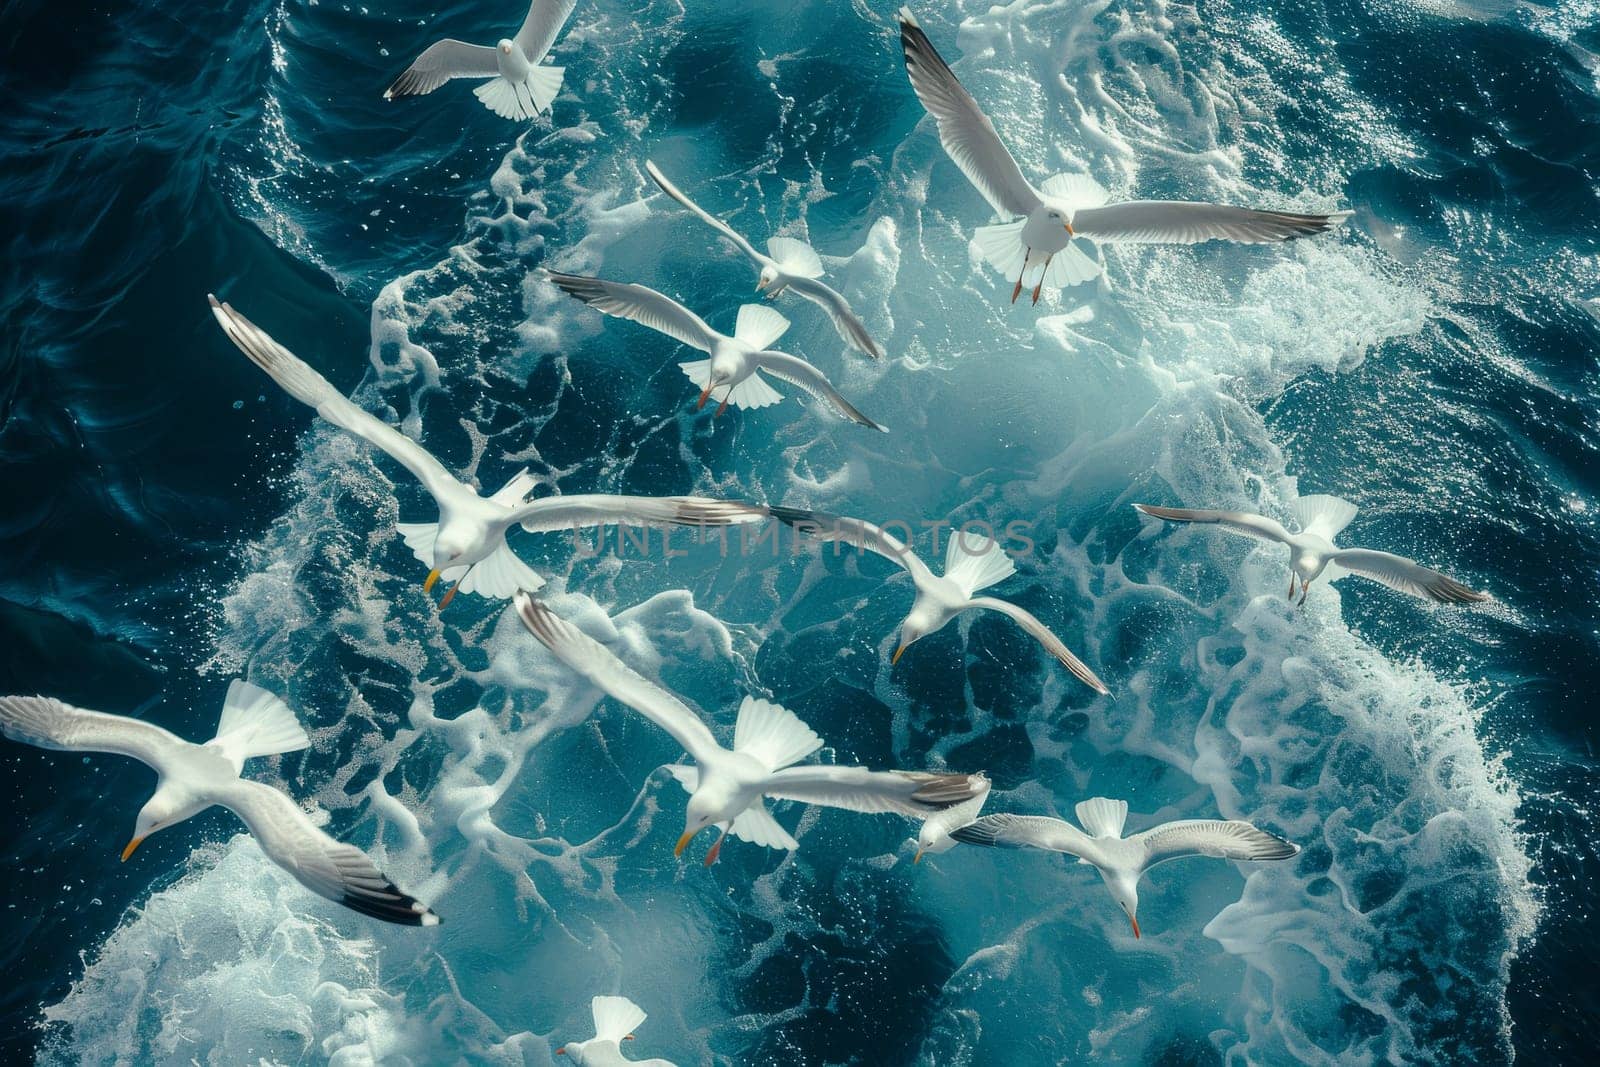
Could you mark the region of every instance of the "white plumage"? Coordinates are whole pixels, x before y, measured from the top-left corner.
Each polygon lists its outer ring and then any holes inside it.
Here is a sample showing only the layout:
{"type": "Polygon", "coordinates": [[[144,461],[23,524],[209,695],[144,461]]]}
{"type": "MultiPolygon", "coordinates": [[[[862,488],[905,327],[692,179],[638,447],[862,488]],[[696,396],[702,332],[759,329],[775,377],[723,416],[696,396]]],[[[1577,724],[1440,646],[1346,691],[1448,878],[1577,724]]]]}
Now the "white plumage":
{"type": "Polygon", "coordinates": [[[578,494],[523,500],[536,483],[525,469],[512,477],[502,489],[486,497],[453,476],[428,450],[357,406],[317,372],[228,305],[209,297],[213,313],[231,341],[288,393],[316,410],[323,418],[383,450],[413,474],[436,501],[440,515],[438,523],[398,524],[397,529],[418,560],[433,568],[423,586],[426,592],[440,576],[452,584],[439,605],[443,608],[458,590],[492,598],[507,598],[521,588],[536,589],[544,583],[509,548],[505,535],[516,525],[529,532],[558,532],[598,526],[720,526],[764,520],[765,510],[752,505],[695,497],[649,497],[578,494]]]}
{"type": "Polygon", "coordinates": [[[1445,604],[1465,604],[1485,601],[1489,597],[1440,572],[1423,566],[1410,559],[1382,551],[1356,548],[1340,549],[1332,541],[1358,513],[1355,505],[1334,496],[1311,495],[1300,498],[1292,508],[1301,531],[1292,534],[1275,520],[1257,514],[1233,511],[1174,508],[1134,503],[1133,507],[1143,514],[1168,521],[1213,524],[1234,533],[1289,547],[1291,575],[1288,596],[1293,597],[1297,577],[1301,584],[1300,603],[1304,604],[1311,582],[1324,575],[1332,582],[1352,572],[1418,598],[1445,604]]]}
{"type": "Polygon", "coordinates": [[[541,65],[574,8],[577,0],[533,0],[523,23],[514,37],[501,40],[494,46],[475,45],[453,39],[440,40],[423,51],[384,93],[386,99],[430,93],[454,78],[489,79],[473,91],[487,108],[504,118],[524,121],[549,110],[562,85],[565,68],[541,65]]]}
{"type": "Polygon", "coordinates": [[[33,696],[0,696],[0,729],[8,738],[48,749],[119,754],[136,758],[158,772],[157,788],[137,816],[133,837],[121,855],[125,861],[149,834],[169,828],[216,804],[238,815],[268,858],[313,892],[363,914],[389,922],[410,925],[436,925],[439,918],[424,905],[397,889],[359,849],[335,839],[314,825],[304,811],[280,790],[239,777],[245,759],[307,748],[309,740],[290,710],[276,696],[239,680],[230,686],[215,738],[197,745],[142,720],[78,708],[52,698],[33,696]]]}
{"type": "Polygon", "coordinates": [[[1142,936],[1137,918],[1137,885],[1145,872],[1159,863],[1190,856],[1206,856],[1237,861],[1273,861],[1291,858],[1299,853],[1299,847],[1247,822],[1236,820],[1183,820],[1170,822],[1124,837],[1122,832],[1128,809],[1126,801],[1097,797],[1079,803],[1074,810],[1083,829],[1053,817],[995,814],[979,818],[950,832],[954,840],[982,846],[1041,849],[1069,854],[1095,867],[1131,923],[1135,938],[1142,936]]]}
{"type": "Polygon", "coordinates": [[[762,380],[762,373],[790,384],[827,403],[844,418],[882,433],[888,430],[859,411],[811,364],[794,356],[767,348],[788,328],[788,320],[774,310],[758,305],[741,306],[732,337],[711,329],[699,316],[666,295],[645,286],[546,271],[545,276],[564,292],[606,314],[635,321],[709,354],[710,359],[679,364],[693,383],[701,387],[697,409],[714,396],[721,395],[717,416],[730,404],[743,408],[763,408],[782,397],[762,380]]]}
{"type": "Polygon", "coordinates": [[[822,308],[828,315],[841,339],[852,348],[874,359],[883,359],[884,351],[843,296],[819,280],[825,272],[820,257],[810,245],[789,237],[772,237],[767,241],[768,254],[764,255],[726,223],[704,210],[666,178],[653,162],[646,160],[645,170],[662,191],[725,237],[757,267],[759,273],[756,288],[771,299],[787,291],[792,291],[822,308]]]}
{"type": "Polygon", "coordinates": [[[1003,220],[1018,220],[979,228],[973,240],[983,258],[1008,278],[1016,277],[1011,301],[1016,301],[1030,272],[1036,277],[1031,299],[1037,304],[1042,287],[1059,288],[1089,280],[1100,272],[1099,264],[1072,244],[1074,236],[1102,243],[1196,243],[1218,239],[1249,243],[1276,242],[1326,231],[1349,213],[1299,214],[1193,202],[1140,200],[1108,205],[1106,191],[1087,175],[1056,175],[1035,189],[1024,176],[989,119],[933,46],[907,6],[897,13],[907,74],[916,94],[935,121],[946,153],[1003,220]]]}
{"type": "Polygon", "coordinates": [[[784,849],[799,847],[765,808],[766,797],[872,813],[897,813],[919,819],[962,803],[987,790],[988,780],[978,775],[869,770],[853,766],[795,765],[822,746],[822,740],[792,712],[769,701],[747,697],[740,708],[732,749],[722,747],[699,716],[673,694],[634,672],[604,647],[554,614],[545,604],[525,592],[514,598],[520,616],[532,634],[561,660],[602,691],[664,728],[694,761],[694,766],[671,765],[668,772],[690,793],[684,831],[674,851],[680,855],[694,835],[707,826],[720,825],[723,834],[707,853],[706,864],[714,863],[728,833],[755,844],[784,849]]]}
{"type": "Polygon", "coordinates": [[[937,576],[908,546],[884,530],[864,520],[789,507],[770,506],[770,515],[819,541],[842,541],[892,560],[909,573],[915,586],[915,600],[902,626],[900,643],[891,661],[896,663],[907,647],[923,637],[941,629],[963,611],[977,608],[995,611],[1012,619],[1083,683],[1108,696],[1109,688],[1047,627],[1028,611],[999,598],[974,596],[981,589],[1011,576],[1016,570],[1004,550],[991,538],[976,538],[964,531],[953,531],[947,552],[945,576],[937,576]]]}

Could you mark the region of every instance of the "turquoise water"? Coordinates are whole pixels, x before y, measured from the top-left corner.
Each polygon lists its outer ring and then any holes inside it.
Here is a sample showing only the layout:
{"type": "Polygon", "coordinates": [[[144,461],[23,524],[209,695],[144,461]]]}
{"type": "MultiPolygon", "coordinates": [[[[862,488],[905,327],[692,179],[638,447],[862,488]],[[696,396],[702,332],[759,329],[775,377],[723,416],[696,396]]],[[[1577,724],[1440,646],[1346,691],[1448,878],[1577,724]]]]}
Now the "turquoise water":
{"type": "Polygon", "coordinates": [[[889,3],[580,2],[554,57],[568,72],[551,121],[507,124],[455,83],[424,99],[386,103],[380,90],[437,35],[491,40],[519,15],[481,4],[181,3],[112,9],[15,0],[0,12],[9,121],[0,132],[0,378],[2,691],[42,691],[207,737],[231,676],[283,692],[311,728],[314,747],[255,772],[310,800],[446,920],[427,934],[364,921],[290,883],[216,811],[115,861],[151,779],[142,766],[3,746],[0,770],[17,832],[7,836],[6,1050],[55,1062],[536,1062],[585,1029],[592,994],[623,992],[650,1013],[636,1052],[687,1063],[1462,1062],[1576,1058],[1600,1036],[1592,968],[1596,522],[1600,18],[1591,4],[923,3],[917,15],[1032,175],[1086,168],[1118,196],[1193,197],[1356,214],[1336,235],[1284,246],[1111,250],[1104,279],[1028,309],[967,250],[988,209],[943,155],[904,76],[889,3]],[[745,691],[789,705],[847,762],[989,771],[993,810],[1064,813],[1087,794],[1125,797],[1142,821],[1219,814],[1262,822],[1305,847],[1297,861],[1249,871],[1204,862],[1160,867],[1143,887],[1138,943],[1092,873],[1048,857],[961,848],[911,865],[907,823],[827,811],[781,812],[803,846],[793,857],[730,845],[714,869],[672,860],[683,794],[657,767],[679,756],[666,737],[580,685],[495,604],[464,596],[439,617],[392,525],[428,514],[417,484],[283,395],[220,336],[204,302],[215,290],[354,395],[490,486],[524,466],[561,491],[725,494],[878,518],[1030,521],[1037,549],[999,591],[1050,621],[1119,694],[1097,700],[1000,619],[952,625],[887,666],[909,591],[881,560],[821,555],[577,559],[561,537],[518,540],[564,614],[610,613],[634,658],[726,727],[745,691]],[[872,435],[792,401],[758,413],[697,419],[670,340],[594,313],[535,280],[542,264],[660,287],[722,325],[751,294],[748,267],[652,194],[644,158],[750,237],[806,236],[890,354],[881,366],[847,353],[820,312],[794,301],[786,341],[895,432],[872,435]],[[1354,580],[1317,588],[1302,613],[1287,608],[1282,558],[1208,530],[1145,528],[1131,501],[1274,510],[1316,491],[1359,503],[1351,540],[1416,556],[1497,597],[1476,613],[1435,610],[1354,580]]]}

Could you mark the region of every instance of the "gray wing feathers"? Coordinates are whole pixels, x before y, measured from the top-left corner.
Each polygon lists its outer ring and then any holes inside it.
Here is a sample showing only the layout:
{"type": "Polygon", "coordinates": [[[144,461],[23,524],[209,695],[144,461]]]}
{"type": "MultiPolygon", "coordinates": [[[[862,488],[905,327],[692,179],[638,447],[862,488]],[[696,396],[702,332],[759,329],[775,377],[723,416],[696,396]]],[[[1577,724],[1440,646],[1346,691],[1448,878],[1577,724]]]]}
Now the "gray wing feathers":
{"type": "Polygon", "coordinates": [[[995,131],[992,123],[970,96],[915,21],[908,7],[899,9],[902,47],[907,73],[916,95],[937,123],[940,139],[949,157],[999,214],[1008,217],[1029,214],[1038,203],[1038,197],[995,131]]]}
{"type": "Polygon", "coordinates": [[[841,339],[853,348],[874,359],[884,359],[884,350],[867,330],[864,324],[842,295],[826,284],[816,279],[794,278],[789,282],[789,288],[822,308],[828,315],[841,339]]]}
{"type": "Polygon", "coordinates": [[[1438,603],[1451,604],[1475,603],[1489,599],[1487,594],[1475,590],[1438,571],[1423,566],[1409,559],[1385,552],[1365,549],[1348,549],[1337,552],[1332,558],[1333,563],[1349,571],[1379,582],[1398,591],[1438,603]]]}
{"type": "Polygon", "coordinates": [[[864,415],[840,394],[815,367],[803,360],[785,353],[765,351],[756,354],[754,358],[759,369],[787,382],[828,403],[841,415],[850,421],[887,434],[887,428],[864,415]]]}
{"type": "Polygon", "coordinates": [[[1090,839],[1081,830],[1062,820],[1043,816],[1024,816],[1000,813],[982,817],[967,825],[950,831],[952,837],[965,843],[989,847],[1034,848],[1078,855],[1090,839]]]}
{"type": "Polygon", "coordinates": [[[115,753],[138,759],[159,770],[166,756],[187,743],[164,729],[137,719],[78,708],[54,698],[38,696],[0,696],[0,731],[13,740],[45,749],[115,753]]]}
{"type": "Polygon", "coordinates": [[[443,39],[426,48],[383,94],[386,99],[429,94],[453,78],[486,78],[499,75],[496,52],[493,47],[475,45],[453,39],[443,39]]]}
{"type": "Polygon", "coordinates": [[[704,321],[676,301],[648,287],[547,271],[546,277],[561,290],[606,314],[632,320],[698,349],[709,352],[716,335],[704,321]]]}
{"type": "Polygon", "coordinates": [[[528,14],[514,39],[530,63],[537,64],[546,56],[576,6],[576,0],[532,0],[528,14]]]}
{"type": "Polygon", "coordinates": [[[1102,207],[1080,209],[1073,214],[1071,224],[1076,235],[1107,243],[1161,243],[1194,244],[1217,239],[1246,243],[1273,243],[1325,232],[1350,213],[1306,214],[1258,210],[1227,205],[1174,201],[1131,201],[1102,207]]]}

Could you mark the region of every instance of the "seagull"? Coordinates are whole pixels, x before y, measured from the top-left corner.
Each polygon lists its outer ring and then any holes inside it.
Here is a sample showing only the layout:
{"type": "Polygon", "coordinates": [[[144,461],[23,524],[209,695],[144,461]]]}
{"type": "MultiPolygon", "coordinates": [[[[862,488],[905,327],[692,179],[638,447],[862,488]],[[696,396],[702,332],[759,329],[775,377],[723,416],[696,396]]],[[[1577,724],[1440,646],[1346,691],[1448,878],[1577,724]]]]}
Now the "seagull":
{"type": "Polygon", "coordinates": [[[217,804],[240,816],[265,855],[311,891],[363,914],[396,924],[431,926],[441,921],[429,908],[399,890],[354,846],[338,841],[319,829],[291,798],[274,787],[239,777],[249,758],[302,750],[311,743],[294,714],[277,696],[241,680],[233,680],[227,692],[215,738],[197,745],[143,720],[74,707],[56,699],[39,696],[0,696],[0,731],[13,740],[52,750],[113,753],[136,758],[158,772],[157,788],[137,815],[133,836],[120,855],[125,862],[151,833],[166,829],[217,804]]]}
{"type": "Polygon", "coordinates": [[[765,797],[870,813],[893,812],[920,819],[988,791],[988,779],[979,775],[870,770],[856,766],[794,765],[823,746],[823,740],[792,712],[774,703],[746,696],[739,709],[731,751],[718,743],[705,723],[676,696],[634,672],[604,647],[552,613],[547,606],[523,591],[515,597],[516,608],[530,631],[562,661],[600,690],[640,713],[670,734],[694,761],[694,766],[670,765],[668,771],[690,795],[684,830],[673,851],[679,857],[697,832],[716,824],[722,832],[705,856],[705,866],[715,863],[727,834],[769,848],[795,850],[799,844],[766,809],[765,797]]]}
{"type": "Polygon", "coordinates": [[[1043,287],[1061,288],[1088,280],[1101,272],[1098,264],[1071,244],[1075,236],[1103,243],[1201,243],[1212,239],[1264,244],[1324,232],[1350,214],[1296,214],[1194,202],[1140,200],[1108,205],[1109,194],[1087,174],[1059,174],[1035,188],[1027,181],[986,116],[930,42],[908,7],[901,7],[897,15],[908,76],[916,95],[935,120],[945,152],[1002,218],[1022,220],[977,229],[973,238],[986,259],[1006,277],[1017,276],[1011,299],[1014,304],[1031,268],[1039,271],[1031,296],[1036,305],[1043,287]]]}
{"type": "Polygon", "coordinates": [[[759,305],[741,305],[732,337],[714,331],[698,316],[673,299],[647,287],[546,271],[546,277],[563,291],[606,314],[632,320],[709,354],[710,359],[680,363],[679,367],[701,391],[696,410],[701,409],[716,390],[724,390],[714,418],[732,404],[743,409],[762,408],[779,402],[784,398],[760,376],[762,371],[828,402],[844,418],[883,433],[888,429],[862,414],[838,392],[818,369],[799,357],[767,349],[789,328],[789,321],[773,309],[759,305]]]}
{"type": "Polygon", "coordinates": [[[1036,848],[1069,854],[1097,868],[1112,895],[1130,920],[1135,938],[1141,937],[1137,916],[1138,884],[1145,872],[1161,862],[1192,856],[1207,856],[1238,861],[1272,861],[1292,858],[1301,851],[1298,846],[1247,822],[1235,820],[1182,820],[1165,823],[1125,838],[1121,835],[1129,805],[1124,801],[1096,797],[1077,804],[1074,810],[1083,830],[1063,820],[1050,817],[997,814],[986,816],[952,832],[956,840],[975,845],[1020,848],[1036,848]]]}
{"type": "Polygon", "coordinates": [[[527,120],[549,109],[562,84],[564,67],[541,65],[576,5],[576,0],[533,0],[524,22],[513,39],[502,39],[493,47],[469,44],[455,39],[443,39],[426,48],[384,93],[384,99],[429,94],[452,78],[492,79],[473,90],[487,108],[506,119],[527,120]]]}
{"type": "Polygon", "coordinates": [[[989,536],[976,548],[969,547],[967,533],[957,530],[949,540],[944,576],[938,576],[905,544],[881,528],[863,520],[790,507],[770,506],[767,510],[775,518],[821,541],[843,541],[877,554],[902,566],[911,575],[915,588],[915,600],[901,628],[900,643],[891,660],[893,666],[909,646],[926,635],[938,631],[963,611],[976,608],[992,610],[1010,617],[1081,681],[1103,695],[1111,695],[1106,685],[1037,618],[1020,607],[995,597],[974,597],[975,593],[1016,573],[1008,554],[989,536]]]}
{"type": "Polygon", "coordinates": [[[517,524],[528,532],[551,532],[597,526],[675,525],[697,527],[720,526],[765,520],[765,510],[752,505],[695,497],[645,497],[596,494],[559,495],[530,501],[524,499],[537,483],[525,469],[487,498],[450,474],[430,452],[349,400],[322,376],[231,307],[210,296],[211,309],[232,342],[291,395],[317,410],[325,419],[380,448],[409,470],[433,497],[439,509],[439,523],[397,524],[399,532],[418,560],[432,568],[423,585],[426,594],[441,576],[451,584],[439,605],[445,608],[458,590],[490,598],[508,598],[519,589],[537,589],[545,582],[516,556],[506,542],[506,533],[517,524]]]}
{"type": "Polygon", "coordinates": [[[676,1067],[669,1061],[658,1058],[640,1061],[628,1060],[621,1055],[620,1042],[634,1039],[633,1031],[647,1019],[646,1013],[630,1000],[620,996],[594,996],[591,1006],[596,1036],[588,1041],[570,1042],[555,1050],[555,1054],[568,1056],[576,1067],[618,1067],[625,1064],[635,1064],[644,1067],[676,1067]]]}
{"type": "Polygon", "coordinates": [[[986,778],[981,790],[969,800],[929,816],[923,820],[922,827],[917,838],[913,839],[916,847],[913,863],[919,863],[925,853],[943,853],[954,847],[957,841],[951,836],[953,830],[971,824],[976,818],[988,799],[990,787],[986,778]]]}
{"type": "Polygon", "coordinates": [[[733,243],[759,269],[756,291],[765,293],[769,300],[790,290],[819,306],[828,314],[841,339],[852,348],[876,360],[884,358],[884,350],[870,335],[865,326],[842,295],[820,280],[825,270],[816,251],[805,242],[786,237],[772,237],[767,241],[768,255],[763,255],[726,223],[704,210],[666,178],[651,160],[644,164],[647,174],[663,191],[733,243]]]}
{"type": "Polygon", "coordinates": [[[1288,595],[1293,600],[1297,577],[1301,585],[1300,605],[1304,604],[1310,583],[1325,573],[1330,582],[1343,577],[1346,572],[1354,573],[1413,596],[1438,603],[1463,604],[1489,600],[1488,595],[1474,590],[1436,570],[1429,569],[1405,557],[1369,549],[1338,549],[1332,541],[1357,515],[1357,506],[1330,495],[1300,496],[1291,509],[1301,532],[1293,535],[1274,519],[1256,514],[1229,511],[1171,508],[1142,504],[1132,505],[1140,513],[1168,521],[1218,524],[1227,531],[1289,546],[1291,574],[1288,595]]]}

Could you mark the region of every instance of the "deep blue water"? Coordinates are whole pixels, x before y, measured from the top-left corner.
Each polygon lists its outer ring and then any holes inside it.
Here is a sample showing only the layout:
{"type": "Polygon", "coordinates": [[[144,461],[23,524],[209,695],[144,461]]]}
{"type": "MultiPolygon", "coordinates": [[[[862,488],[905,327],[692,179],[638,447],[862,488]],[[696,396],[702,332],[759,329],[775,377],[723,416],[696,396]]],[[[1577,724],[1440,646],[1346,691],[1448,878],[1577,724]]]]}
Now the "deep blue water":
{"type": "Polygon", "coordinates": [[[888,3],[581,2],[556,54],[568,77],[552,118],[520,128],[486,112],[462,84],[393,104],[380,91],[435,36],[493,40],[522,13],[487,4],[243,2],[92,5],[13,0],[0,9],[0,236],[0,648],[0,692],[42,692],[208,737],[229,678],[242,673],[285,694],[313,728],[314,748],[257,772],[309,798],[447,919],[432,935],[370,924],[289,884],[215,811],[115,861],[152,777],[129,761],[0,748],[7,804],[4,1052],[60,1062],[544,1062],[560,1039],[584,1036],[590,995],[623,991],[650,1012],[636,1052],[688,1063],[1429,1062],[1575,1061],[1600,1040],[1594,847],[1600,376],[1600,11],[1591,4],[921,3],[918,17],[1033,175],[1084,167],[1119,195],[1204,197],[1356,212],[1337,235],[1284,247],[1113,251],[1105,279],[1028,310],[967,256],[987,209],[940,152],[904,77],[888,3]],[[560,538],[518,541],[566,612],[606,610],[651,669],[725,725],[743,692],[770,694],[815,727],[842,761],[989,770],[996,809],[1066,812],[1087,794],[1121,796],[1145,819],[1226,813],[1267,823],[1306,846],[1295,863],[1248,873],[1200,862],[1159,868],[1143,891],[1138,945],[1092,875],[1040,857],[960,849],[915,866],[893,820],[807,813],[793,858],[731,844],[714,870],[671,860],[683,796],[655,767],[678,756],[667,739],[574,683],[492,604],[464,596],[439,618],[391,526],[426,513],[420,489],[281,393],[222,338],[204,304],[213,289],[458,468],[496,485],[524,464],[564,491],[731,494],[878,517],[1028,518],[1039,547],[1002,591],[1054,622],[1120,695],[1096,701],[997,620],[948,628],[888,669],[885,645],[909,595],[881,561],[818,557],[575,561],[560,538]],[[718,324],[750,296],[747,269],[684,214],[642,205],[645,157],[750,236],[807,235],[892,355],[880,368],[846,354],[814,308],[790,303],[787,338],[895,433],[869,435],[796,403],[712,422],[692,417],[676,345],[558,297],[531,274],[543,262],[664,288],[718,324]],[[1498,598],[1479,613],[1433,610],[1353,579],[1316,590],[1303,614],[1285,607],[1283,560],[1207,530],[1146,530],[1129,502],[1283,506],[1312,491],[1358,502],[1351,538],[1425,559],[1498,598]],[[415,836],[393,818],[397,799],[419,816],[415,836]]]}

